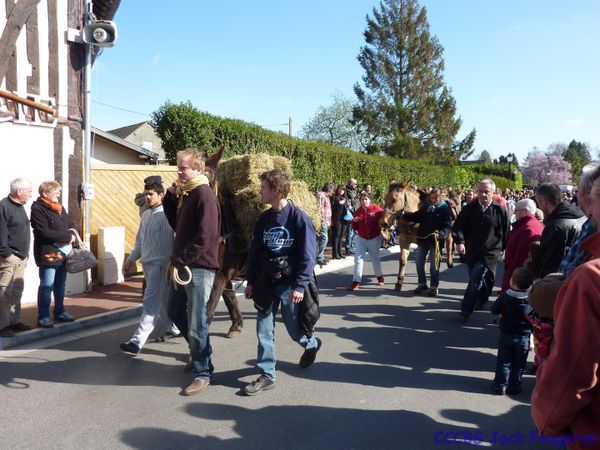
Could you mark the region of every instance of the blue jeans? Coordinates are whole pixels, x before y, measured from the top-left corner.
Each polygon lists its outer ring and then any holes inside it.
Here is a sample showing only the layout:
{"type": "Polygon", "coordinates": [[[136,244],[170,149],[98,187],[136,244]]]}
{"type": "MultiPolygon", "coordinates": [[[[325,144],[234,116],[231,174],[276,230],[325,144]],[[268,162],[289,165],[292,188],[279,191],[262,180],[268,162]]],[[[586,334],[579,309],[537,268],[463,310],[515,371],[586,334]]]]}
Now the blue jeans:
{"type": "Polygon", "coordinates": [[[324,252],[328,242],[328,226],[326,222],[322,221],[321,228],[318,238],[318,252],[317,261],[324,261],[325,257],[324,252]]]}
{"type": "Polygon", "coordinates": [[[530,338],[529,334],[524,335],[516,334],[509,334],[501,331],[499,339],[497,362],[494,384],[498,387],[502,387],[512,389],[519,388],[522,383],[522,378],[526,365],[529,350],[530,338]]]}
{"type": "Polygon", "coordinates": [[[316,348],[318,344],[314,335],[310,338],[304,334],[299,325],[298,316],[300,305],[291,301],[290,296],[292,290],[290,284],[282,283],[272,286],[274,299],[270,313],[266,314],[257,310],[257,331],[258,343],[257,366],[262,374],[274,381],[276,377],[275,364],[276,366],[275,331],[275,326],[277,311],[280,305],[284,323],[290,337],[296,342],[306,349],[316,348]]]}
{"type": "Polygon", "coordinates": [[[468,314],[472,313],[476,304],[483,306],[488,300],[493,288],[495,276],[496,261],[493,262],[493,267],[489,267],[481,261],[477,261],[468,266],[469,274],[469,282],[463,297],[461,308],[462,311],[468,314]]]}
{"type": "Polygon", "coordinates": [[[184,287],[188,298],[188,310],[189,338],[190,354],[192,359],[194,375],[195,379],[210,379],[214,370],[211,359],[212,349],[210,343],[207,315],[207,305],[215,277],[215,273],[205,269],[197,268],[191,268],[192,274],[192,282],[184,287]]]}
{"type": "Polygon", "coordinates": [[[430,271],[430,288],[437,288],[439,285],[439,266],[436,267],[435,261],[435,248],[430,248],[418,246],[416,254],[416,266],[418,278],[418,284],[421,286],[426,286],[427,284],[425,269],[425,265],[428,252],[429,253],[430,271]]]}
{"type": "Polygon", "coordinates": [[[350,224],[349,223],[346,242],[345,249],[347,253],[350,252],[355,252],[355,243],[356,233],[350,224]]]}
{"type": "Polygon", "coordinates": [[[65,311],[64,304],[65,287],[67,274],[66,269],[66,262],[58,266],[39,266],[39,272],[40,284],[38,290],[37,298],[38,312],[38,319],[46,318],[50,318],[50,307],[52,294],[54,294],[54,316],[58,316],[65,311]]]}

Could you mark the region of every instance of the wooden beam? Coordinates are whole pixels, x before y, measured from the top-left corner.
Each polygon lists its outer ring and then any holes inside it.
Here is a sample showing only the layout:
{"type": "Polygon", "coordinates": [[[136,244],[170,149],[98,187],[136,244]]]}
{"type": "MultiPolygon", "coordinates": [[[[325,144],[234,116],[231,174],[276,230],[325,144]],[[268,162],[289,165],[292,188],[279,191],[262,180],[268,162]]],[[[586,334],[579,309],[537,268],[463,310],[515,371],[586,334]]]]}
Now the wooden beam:
{"type": "Polygon", "coordinates": [[[0,90],[0,96],[7,99],[39,110],[45,112],[49,114],[55,115],[56,111],[51,107],[47,105],[42,104],[26,98],[21,97],[10,92],[2,90],[0,90]]]}

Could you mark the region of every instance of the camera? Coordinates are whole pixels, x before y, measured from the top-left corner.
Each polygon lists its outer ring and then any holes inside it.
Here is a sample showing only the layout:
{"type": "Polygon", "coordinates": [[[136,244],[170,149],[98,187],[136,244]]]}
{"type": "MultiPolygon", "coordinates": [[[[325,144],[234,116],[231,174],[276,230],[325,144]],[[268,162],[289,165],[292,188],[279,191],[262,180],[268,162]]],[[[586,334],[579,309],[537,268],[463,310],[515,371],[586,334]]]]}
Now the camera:
{"type": "Polygon", "coordinates": [[[270,277],[272,281],[278,281],[285,277],[289,276],[291,273],[291,268],[289,265],[287,256],[280,256],[278,257],[269,258],[268,263],[268,269],[270,277]]]}

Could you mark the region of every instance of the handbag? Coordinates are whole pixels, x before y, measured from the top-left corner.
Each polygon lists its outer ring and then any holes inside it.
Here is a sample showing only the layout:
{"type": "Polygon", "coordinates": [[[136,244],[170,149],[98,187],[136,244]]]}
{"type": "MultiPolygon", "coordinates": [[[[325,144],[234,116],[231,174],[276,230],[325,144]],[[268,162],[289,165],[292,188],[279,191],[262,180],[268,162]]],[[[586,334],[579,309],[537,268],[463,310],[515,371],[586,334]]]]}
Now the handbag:
{"type": "Polygon", "coordinates": [[[352,221],[354,216],[353,215],[349,207],[346,206],[344,215],[342,219],[343,221],[350,222],[352,221]]]}
{"type": "Polygon", "coordinates": [[[89,250],[87,248],[81,239],[78,232],[74,229],[68,229],[75,235],[78,244],[78,248],[74,248],[67,256],[66,265],[66,269],[68,273],[77,273],[85,271],[94,267],[97,265],[97,260],[94,254],[89,250]]]}

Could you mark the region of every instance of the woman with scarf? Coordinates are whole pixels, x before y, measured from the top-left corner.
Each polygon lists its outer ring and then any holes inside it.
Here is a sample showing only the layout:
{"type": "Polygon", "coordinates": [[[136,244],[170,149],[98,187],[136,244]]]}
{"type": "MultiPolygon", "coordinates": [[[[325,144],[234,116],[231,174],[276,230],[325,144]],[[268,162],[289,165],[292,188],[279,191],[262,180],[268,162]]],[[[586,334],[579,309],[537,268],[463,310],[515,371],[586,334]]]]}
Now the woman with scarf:
{"type": "Polygon", "coordinates": [[[52,328],[54,324],[50,317],[51,297],[54,293],[54,320],[61,322],[72,322],[75,318],[66,311],[63,305],[67,273],[66,268],[66,257],[72,249],[71,245],[75,240],[75,235],[68,230],[73,227],[67,213],[59,201],[61,190],[60,184],[55,181],[45,181],[39,187],[39,198],[33,202],[31,209],[31,221],[34,237],[34,256],[36,264],[39,268],[40,285],[38,289],[37,303],[38,307],[38,325],[43,328],[52,328]]]}

